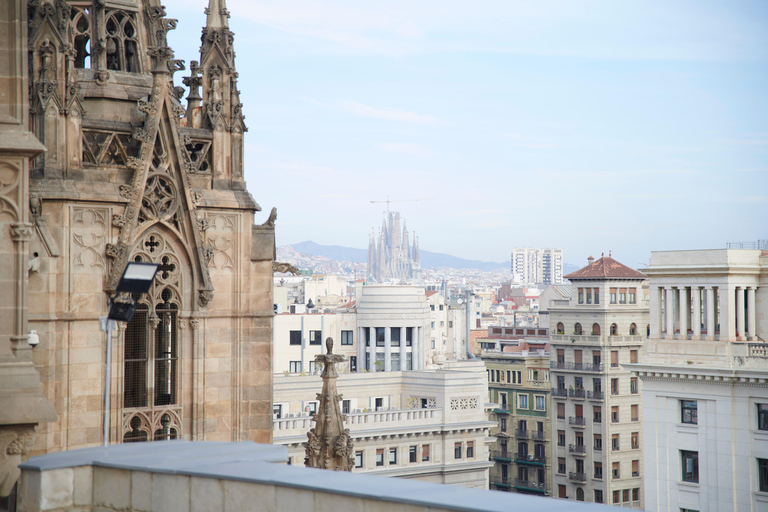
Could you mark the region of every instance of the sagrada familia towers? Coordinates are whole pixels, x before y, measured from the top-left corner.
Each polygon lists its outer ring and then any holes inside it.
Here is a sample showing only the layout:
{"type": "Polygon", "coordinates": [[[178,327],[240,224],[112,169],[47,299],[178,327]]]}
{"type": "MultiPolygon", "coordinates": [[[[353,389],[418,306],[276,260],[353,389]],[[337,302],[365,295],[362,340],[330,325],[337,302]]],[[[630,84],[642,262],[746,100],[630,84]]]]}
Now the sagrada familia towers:
{"type": "Polygon", "coordinates": [[[376,244],[374,232],[370,235],[368,252],[367,273],[368,280],[380,283],[386,281],[393,281],[397,283],[401,283],[414,279],[420,279],[421,275],[420,255],[418,242],[418,238],[414,236],[413,246],[409,246],[409,236],[404,218],[401,232],[400,225],[400,213],[387,211],[379,235],[378,249],[376,244]]]}

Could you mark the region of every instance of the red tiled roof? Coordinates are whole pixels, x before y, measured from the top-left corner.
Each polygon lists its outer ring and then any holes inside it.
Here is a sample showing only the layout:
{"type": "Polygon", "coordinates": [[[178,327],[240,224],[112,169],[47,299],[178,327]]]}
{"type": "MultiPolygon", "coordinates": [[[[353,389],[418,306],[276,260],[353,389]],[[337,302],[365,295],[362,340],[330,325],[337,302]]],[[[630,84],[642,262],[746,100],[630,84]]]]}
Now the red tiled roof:
{"type": "Polygon", "coordinates": [[[626,266],[610,257],[603,256],[581,269],[567,275],[563,278],[570,279],[592,279],[609,278],[632,279],[647,279],[648,276],[626,266]]]}
{"type": "Polygon", "coordinates": [[[430,297],[435,294],[439,292],[436,291],[425,291],[426,297],[430,297]]]}

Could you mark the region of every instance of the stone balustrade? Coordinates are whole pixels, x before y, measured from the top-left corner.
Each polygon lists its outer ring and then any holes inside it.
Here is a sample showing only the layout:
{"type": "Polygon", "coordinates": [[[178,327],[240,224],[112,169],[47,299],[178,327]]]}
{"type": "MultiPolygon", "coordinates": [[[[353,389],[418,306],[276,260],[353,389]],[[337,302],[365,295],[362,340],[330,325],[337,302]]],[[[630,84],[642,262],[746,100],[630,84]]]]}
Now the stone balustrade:
{"type": "MultiPolygon", "coordinates": [[[[430,409],[404,409],[369,412],[352,413],[346,414],[345,426],[353,433],[369,429],[406,427],[416,425],[421,426],[440,425],[443,421],[443,409],[434,408],[430,409]]],[[[276,438],[284,437],[292,435],[302,435],[312,427],[314,421],[311,416],[301,416],[273,419],[274,434],[276,438]]]]}

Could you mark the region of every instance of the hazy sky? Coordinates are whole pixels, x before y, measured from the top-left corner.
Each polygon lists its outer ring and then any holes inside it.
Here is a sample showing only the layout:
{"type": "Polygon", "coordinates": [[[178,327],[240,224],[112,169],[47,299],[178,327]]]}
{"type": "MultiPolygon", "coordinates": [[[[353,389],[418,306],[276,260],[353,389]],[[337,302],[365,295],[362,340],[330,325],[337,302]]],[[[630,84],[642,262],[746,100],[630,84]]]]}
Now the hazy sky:
{"type": "MultiPolygon", "coordinates": [[[[391,208],[406,214],[408,227],[419,236],[421,249],[488,261],[504,261],[515,246],[563,248],[565,262],[580,264],[604,251],[631,267],[646,265],[651,250],[722,248],[728,242],[768,239],[768,1],[599,0],[439,0],[228,0],[246,121],[246,177],[249,190],[264,210],[256,220],[260,223],[276,205],[278,246],[311,239],[320,244],[366,248],[372,227],[379,228],[386,205],[370,203],[392,198],[391,208]]],[[[179,28],[168,37],[178,59],[197,60],[205,0],[165,0],[169,17],[179,19],[179,28]]]]}

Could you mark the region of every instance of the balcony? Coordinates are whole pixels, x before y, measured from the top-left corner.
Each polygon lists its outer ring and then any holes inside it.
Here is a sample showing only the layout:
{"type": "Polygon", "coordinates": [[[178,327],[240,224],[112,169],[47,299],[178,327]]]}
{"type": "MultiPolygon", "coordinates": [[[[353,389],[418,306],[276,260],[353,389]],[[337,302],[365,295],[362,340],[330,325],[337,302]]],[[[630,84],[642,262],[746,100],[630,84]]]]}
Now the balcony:
{"type": "Polygon", "coordinates": [[[599,372],[603,370],[603,365],[600,363],[582,363],[572,362],[554,361],[550,361],[550,369],[559,370],[585,372],[599,372]]]}
{"type": "Polygon", "coordinates": [[[509,414],[511,409],[511,408],[510,404],[495,404],[493,408],[493,412],[496,413],[509,414]]]}
{"type": "Polygon", "coordinates": [[[587,398],[591,400],[603,400],[604,398],[604,392],[600,391],[588,391],[587,394],[587,398]]]}
{"type": "Polygon", "coordinates": [[[583,388],[580,388],[576,389],[569,389],[568,394],[569,397],[573,398],[577,398],[584,399],[586,394],[584,389],[583,388]]]}
{"type": "Polygon", "coordinates": [[[586,480],[586,474],[582,472],[569,472],[569,479],[573,481],[581,482],[585,482],[586,480]]]}
{"type": "Polygon", "coordinates": [[[516,429],[515,432],[516,437],[522,439],[528,439],[530,436],[528,431],[524,429],[516,429]]]}
{"type": "Polygon", "coordinates": [[[511,478],[491,477],[490,481],[492,485],[499,487],[501,487],[508,488],[512,486],[512,482],[511,478]]]}
{"type": "Polygon", "coordinates": [[[569,417],[569,424],[573,426],[582,427],[586,426],[585,425],[585,418],[583,417],[569,417]]]}
{"type": "Polygon", "coordinates": [[[569,444],[569,452],[578,455],[585,455],[586,453],[586,447],[582,445],[579,445],[569,444]]]}
{"type": "Polygon", "coordinates": [[[491,453],[493,459],[498,461],[507,462],[512,462],[512,453],[508,451],[493,450],[491,453]]]}
{"type": "Polygon", "coordinates": [[[546,457],[542,455],[543,456],[537,456],[531,453],[515,453],[514,459],[517,464],[523,464],[546,465],[546,457]]]}
{"type": "Polygon", "coordinates": [[[524,480],[515,478],[515,488],[524,490],[533,491],[544,493],[546,492],[546,482],[536,482],[529,480],[524,480]]]}
{"type": "Polygon", "coordinates": [[[616,480],[620,478],[620,473],[615,471],[612,474],[612,479],[616,480]]]}
{"type": "Polygon", "coordinates": [[[639,471],[633,471],[632,474],[633,477],[639,477],[640,475],[639,471]]]}
{"type": "Polygon", "coordinates": [[[551,391],[551,396],[556,397],[567,397],[568,393],[566,389],[564,388],[552,388],[551,391]]]}
{"type": "Polygon", "coordinates": [[[531,431],[530,433],[530,437],[535,440],[546,440],[546,431],[531,431]]]}
{"type": "Polygon", "coordinates": [[[631,421],[635,422],[639,421],[639,417],[635,416],[633,416],[632,418],[631,416],[631,421]]]}

